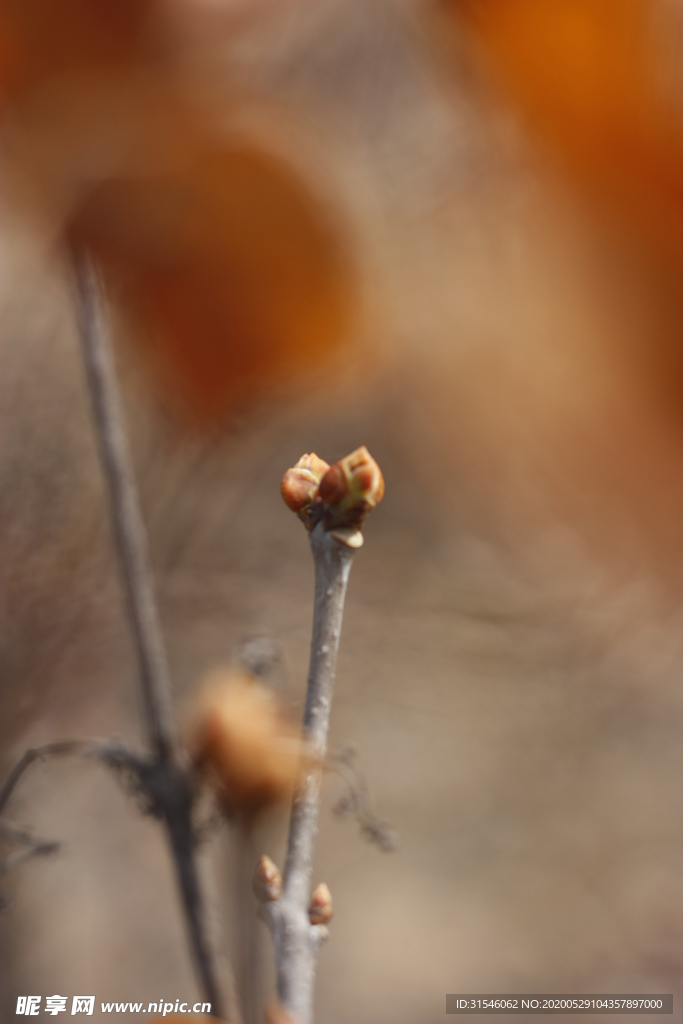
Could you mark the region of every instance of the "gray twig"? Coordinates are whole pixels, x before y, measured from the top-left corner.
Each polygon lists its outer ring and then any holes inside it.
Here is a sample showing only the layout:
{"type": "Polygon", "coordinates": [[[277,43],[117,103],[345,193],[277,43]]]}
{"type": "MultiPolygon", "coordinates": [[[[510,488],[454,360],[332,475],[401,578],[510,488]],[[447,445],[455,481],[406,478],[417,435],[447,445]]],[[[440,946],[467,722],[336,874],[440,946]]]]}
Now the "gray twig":
{"type": "Polygon", "coordinates": [[[311,655],[304,720],[304,736],[310,747],[311,756],[304,768],[292,810],[282,893],[278,900],[264,904],[261,912],[273,935],[279,999],[287,1010],[300,1024],[311,1024],[313,1017],[314,982],[319,948],[326,935],[325,926],[311,925],[308,914],[315,843],[318,831],[321,780],[326,750],[337,654],[342,622],[344,602],[354,549],[338,540],[319,523],[309,535],[315,566],[315,599],[311,655]]]}
{"type": "MultiPolygon", "coordinates": [[[[100,760],[108,766],[120,770],[125,769],[137,775],[141,774],[144,762],[139,756],[117,742],[99,739],[71,739],[51,743],[26,750],[14,767],[0,790],[0,814],[2,813],[22,776],[36,763],[50,758],[80,755],[100,760]]],[[[4,827],[0,822],[0,828],[4,827]]]]}
{"type": "MultiPolygon", "coordinates": [[[[2,813],[21,778],[31,766],[48,758],[69,756],[78,754],[99,759],[108,766],[120,769],[125,765],[129,772],[139,776],[141,763],[137,756],[118,744],[102,740],[75,739],[55,742],[27,750],[14,767],[0,791],[0,814],[2,813]]],[[[30,832],[0,818],[0,838],[26,848],[0,862],[0,876],[7,874],[34,857],[52,854],[61,847],[60,842],[36,839],[30,832]]]]}
{"type": "Polygon", "coordinates": [[[22,756],[9,775],[0,792],[0,814],[2,813],[23,774],[35,763],[51,757],[69,756],[77,753],[81,753],[92,746],[92,741],[84,740],[69,740],[51,743],[27,750],[22,756]]]}
{"type": "Polygon", "coordinates": [[[255,915],[255,898],[252,889],[253,866],[256,859],[254,841],[253,821],[247,818],[238,821],[236,833],[237,837],[235,875],[238,915],[237,920],[239,931],[239,959],[237,963],[237,970],[244,1024],[257,1024],[262,1018],[258,1000],[261,965],[260,954],[260,925],[255,915]]]}
{"type": "Polygon", "coordinates": [[[76,260],[79,323],[84,361],[103,469],[109,491],[109,506],[127,600],[130,624],[138,659],[148,735],[159,762],[172,761],[177,754],[177,739],[172,704],[170,680],[154,594],[144,525],[140,511],[132,465],[130,460],[110,347],[100,284],[93,266],[86,257],[76,260]]]}
{"type": "Polygon", "coordinates": [[[338,817],[354,817],[359,826],[361,834],[366,840],[374,844],[384,852],[393,852],[400,845],[401,839],[400,834],[386,822],[379,818],[374,811],[366,779],[358,766],[356,752],[352,747],[347,747],[337,754],[328,756],[328,762],[333,770],[344,780],[348,788],[347,793],[337,801],[333,808],[333,813],[338,817]]]}
{"type": "Polygon", "coordinates": [[[110,513],[126,595],[130,622],[138,659],[147,730],[153,756],[144,771],[144,788],[155,811],[164,820],[175,865],[192,954],[205,998],[211,1003],[212,1013],[221,1016],[221,1002],[200,886],[192,819],[194,792],[191,774],[179,747],[173,713],[170,680],[154,594],[145,533],[125,433],[108,334],[102,289],[91,260],[77,253],[75,260],[79,323],[84,361],[103,469],[108,488],[110,513]]]}
{"type": "Polygon", "coordinates": [[[41,845],[52,845],[56,847],[58,844],[46,841],[42,842],[34,837],[31,833],[20,827],[6,821],[0,821],[0,839],[8,841],[20,846],[31,848],[41,845]]]}
{"type": "Polygon", "coordinates": [[[32,845],[25,849],[12,855],[4,860],[0,862],[0,877],[8,874],[28,861],[40,856],[45,856],[50,855],[58,850],[61,844],[57,842],[44,841],[46,842],[35,841],[32,845]]]}

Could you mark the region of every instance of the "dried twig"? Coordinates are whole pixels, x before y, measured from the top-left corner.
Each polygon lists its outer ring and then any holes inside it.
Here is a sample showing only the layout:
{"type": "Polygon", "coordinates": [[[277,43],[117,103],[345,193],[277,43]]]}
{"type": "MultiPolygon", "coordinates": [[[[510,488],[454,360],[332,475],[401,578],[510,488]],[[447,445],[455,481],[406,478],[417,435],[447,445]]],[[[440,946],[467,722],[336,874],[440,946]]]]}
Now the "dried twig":
{"type": "Polygon", "coordinates": [[[88,746],[89,740],[69,740],[47,744],[43,746],[27,750],[22,756],[9,775],[0,792],[0,815],[3,811],[21,777],[36,761],[42,761],[50,757],[68,756],[82,752],[84,748],[88,746]]]}
{"type": "Polygon", "coordinates": [[[25,848],[22,852],[13,855],[0,862],[0,876],[5,875],[33,857],[52,854],[61,847],[59,842],[36,839],[32,834],[21,828],[5,821],[0,821],[0,839],[10,842],[25,848]]]}
{"type": "MultiPolygon", "coordinates": [[[[0,790],[0,815],[3,812],[18,783],[27,770],[37,763],[51,758],[80,755],[96,759],[113,768],[125,768],[134,773],[139,773],[143,763],[142,759],[127,748],[120,744],[109,740],[84,738],[58,741],[29,749],[24,753],[11,772],[0,790]]],[[[4,827],[0,822],[0,828],[4,827]]]]}
{"type": "MultiPolygon", "coordinates": [[[[141,762],[137,756],[118,744],[102,740],[75,739],[55,742],[27,750],[12,770],[0,792],[0,815],[5,808],[22,776],[35,764],[49,758],[76,755],[81,755],[98,759],[110,767],[121,770],[125,767],[128,774],[139,779],[141,762]]],[[[0,839],[25,847],[23,851],[14,854],[0,862],[0,876],[4,876],[35,857],[49,855],[61,848],[61,842],[36,839],[31,833],[11,823],[0,819],[0,839]]]]}
{"type": "Polygon", "coordinates": [[[104,474],[108,485],[109,507],[127,599],[130,624],[136,647],[145,712],[145,722],[153,755],[141,768],[141,782],[155,812],[164,820],[175,865],[192,953],[205,998],[211,1003],[213,1013],[221,1016],[221,1003],[200,886],[192,821],[193,787],[189,768],[180,750],[173,715],[170,681],[153,588],[145,534],[125,433],[105,319],[101,287],[91,261],[78,255],[75,260],[79,324],[85,366],[104,474]]]}
{"type": "Polygon", "coordinates": [[[130,624],[136,646],[147,729],[151,745],[159,762],[171,762],[177,754],[177,738],[172,706],[170,680],[153,589],[145,531],[137,496],[137,490],[127,444],[111,352],[108,341],[101,290],[94,268],[87,258],[76,259],[79,324],[85,368],[103,469],[109,492],[109,507],[128,604],[130,624]]]}
{"type": "Polygon", "coordinates": [[[56,852],[60,847],[61,843],[47,841],[43,842],[37,841],[28,848],[14,854],[0,862],[0,877],[10,873],[28,861],[40,856],[50,855],[56,852]]]}
{"type": "Polygon", "coordinates": [[[385,821],[378,817],[374,811],[366,779],[358,766],[356,751],[351,747],[346,747],[337,754],[328,756],[328,762],[346,783],[348,788],[347,793],[339,799],[333,808],[333,813],[339,817],[353,817],[357,822],[363,837],[384,852],[393,852],[400,844],[401,838],[399,833],[385,821]]]}

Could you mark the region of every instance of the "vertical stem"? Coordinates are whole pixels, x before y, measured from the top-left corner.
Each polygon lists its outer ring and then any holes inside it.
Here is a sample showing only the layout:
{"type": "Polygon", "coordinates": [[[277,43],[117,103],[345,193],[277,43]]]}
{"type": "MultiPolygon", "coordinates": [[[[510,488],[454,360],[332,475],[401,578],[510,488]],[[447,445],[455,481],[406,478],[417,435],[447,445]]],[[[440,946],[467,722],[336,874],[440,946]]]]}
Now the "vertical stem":
{"type": "Polygon", "coordinates": [[[205,998],[211,1005],[213,1015],[222,1016],[222,1000],[217,978],[202,895],[191,815],[192,797],[188,775],[183,769],[173,768],[168,779],[175,777],[175,783],[169,790],[169,802],[165,813],[167,833],[173,856],[191,953],[205,998]]]}
{"type": "Polygon", "coordinates": [[[244,1024],[258,1024],[262,1016],[259,1012],[260,980],[260,926],[256,916],[256,905],[252,885],[253,871],[256,858],[252,820],[248,819],[238,823],[236,834],[237,860],[236,867],[237,901],[237,924],[240,943],[240,951],[238,972],[241,1001],[244,1024]]]}
{"type": "Polygon", "coordinates": [[[205,1000],[211,1003],[212,1013],[221,1015],[221,1001],[208,934],[200,885],[191,815],[192,801],[191,782],[180,753],[173,713],[170,679],[154,593],[145,532],[124,428],[100,285],[94,266],[87,258],[78,254],[75,259],[79,325],[85,367],[103,468],[109,491],[109,507],[126,595],[131,629],[138,658],[147,732],[153,755],[148,774],[149,790],[163,815],[175,866],[190,947],[205,1000]]]}
{"type": "Polygon", "coordinates": [[[310,924],[307,913],[311,884],[314,852],[318,829],[322,767],[326,753],[329,722],[345,596],[354,550],[336,539],[319,524],[311,533],[310,540],[315,566],[315,599],[311,655],[304,720],[304,735],[310,746],[313,757],[305,769],[292,809],[282,895],[276,905],[277,919],[274,930],[279,997],[286,1009],[302,1024],[312,1022],[315,973],[319,943],[318,934],[310,924]]]}
{"type": "Polygon", "coordinates": [[[123,425],[123,417],[115,382],[115,372],[109,347],[99,283],[95,269],[87,257],[76,260],[76,275],[79,300],[78,311],[84,361],[104,473],[109,488],[113,527],[127,599],[130,623],[139,664],[147,730],[151,746],[160,762],[172,761],[176,752],[177,740],[172,708],[169,674],[152,584],[145,532],[123,425]]]}

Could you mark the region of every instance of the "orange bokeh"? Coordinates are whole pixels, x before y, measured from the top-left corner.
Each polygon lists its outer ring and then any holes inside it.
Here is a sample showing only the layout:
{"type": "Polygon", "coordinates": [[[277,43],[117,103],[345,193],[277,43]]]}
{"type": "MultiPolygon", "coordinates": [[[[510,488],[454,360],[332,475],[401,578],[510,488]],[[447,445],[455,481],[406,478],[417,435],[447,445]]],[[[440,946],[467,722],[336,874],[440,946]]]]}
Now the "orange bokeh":
{"type": "Polygon", "coordinates": [[[683,106],[677,98],[681,82],[676,80],[676,51],[667,52],[667,12],[658,0],[453,0],[448,8],[463,15],[465,24],[471,29],[501,84],[534,126],[576,172],[653,241],[683,258],[683,106]]]}
{"type": "Polygon", "coordinates": [[[211,422],[227,410],[320,362],[339,341],[348,320],[350,281],[335,235],[302,183],[284,163],[249,145],[222,143],[193,130],[182,163],[144,175],[113,178],[91,192],[73,217],[69,226],[71,239],[91,250],[141,323],[153,367],[178,405],[199,420],[211,422]]]}
{"type": "Polygon", "coordinates": [[[40,87],[43,83],[78,69],[89,69],[99,74],[106,68],[121,67],[142,58],[148,59],[154,47],[154,17],[158,0],[60,0],[59,4],[44,0],[0,0],[0,89],[5,96],[15,97],[40,87]]]}
{"type": "Polygon", "coordinates": [[[90,250],[131,316],[134,337],[142,341],[154,379],[173,408],[200,425],[219,424],[226,413],[319,364],[346,336],[354,286],[337,234],[320,202],[292,166],[251,141],[233,141],[179,71],[183,43],[171,21],[164,20],[161,0],[0,0],[0,101],[9,125],[16,192],[33,211],[39,209],[62,228],[72,245],[90,250]]]}

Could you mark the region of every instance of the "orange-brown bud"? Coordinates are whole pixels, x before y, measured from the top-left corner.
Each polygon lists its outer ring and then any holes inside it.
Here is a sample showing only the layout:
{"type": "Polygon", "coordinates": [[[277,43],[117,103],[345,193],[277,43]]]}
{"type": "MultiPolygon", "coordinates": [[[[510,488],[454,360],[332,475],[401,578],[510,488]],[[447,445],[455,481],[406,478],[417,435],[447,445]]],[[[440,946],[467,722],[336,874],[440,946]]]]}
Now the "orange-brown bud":
{"type": "Polygon", "coordinates": [[[331,894],[328,886],[324,883],[320,883],[315,889],[312,894],[308,912],[311,924],[316,925],[323,925],[328,923],[332,917],[333,913],[333,903],[331,894]]]}
{"type": "Polygon", "coordinates": [[[258,862],[253,879],[253,887],[255,895],[260,902],[270,902],[275,901],[279,898],[282,888],[282,877],[280,871],[270,857],[263,855],[258,862]]]}
{"type": "Polygon", "coordinates": [[[283,478],[281,485],[281,492],[283,499],[289,508],[303,518],[316,497],[321,480],[329,469],[329,464],[313,453],[303,455],[293,468],[288,469],[283,478]]]}
{"type": "Polygon", "coordinates": [[[362,446],[330,467],[321,480],[318,491],[319,500],[325,505],[325,522],[328,527],[351,527],[361,524],[370,511],[378,505],[384,494],[384,481],[380,468],[365,446],[362,446]]]}
{"type": "Polygon", "coordinates": [[[343,503],[347,501],[349,497],[349,490],[347,480],[340,462],[332,465],[325,474],[320,483],[319,492],[321,500],[327,505],[335,508],[342,507],[343,503]]]}

